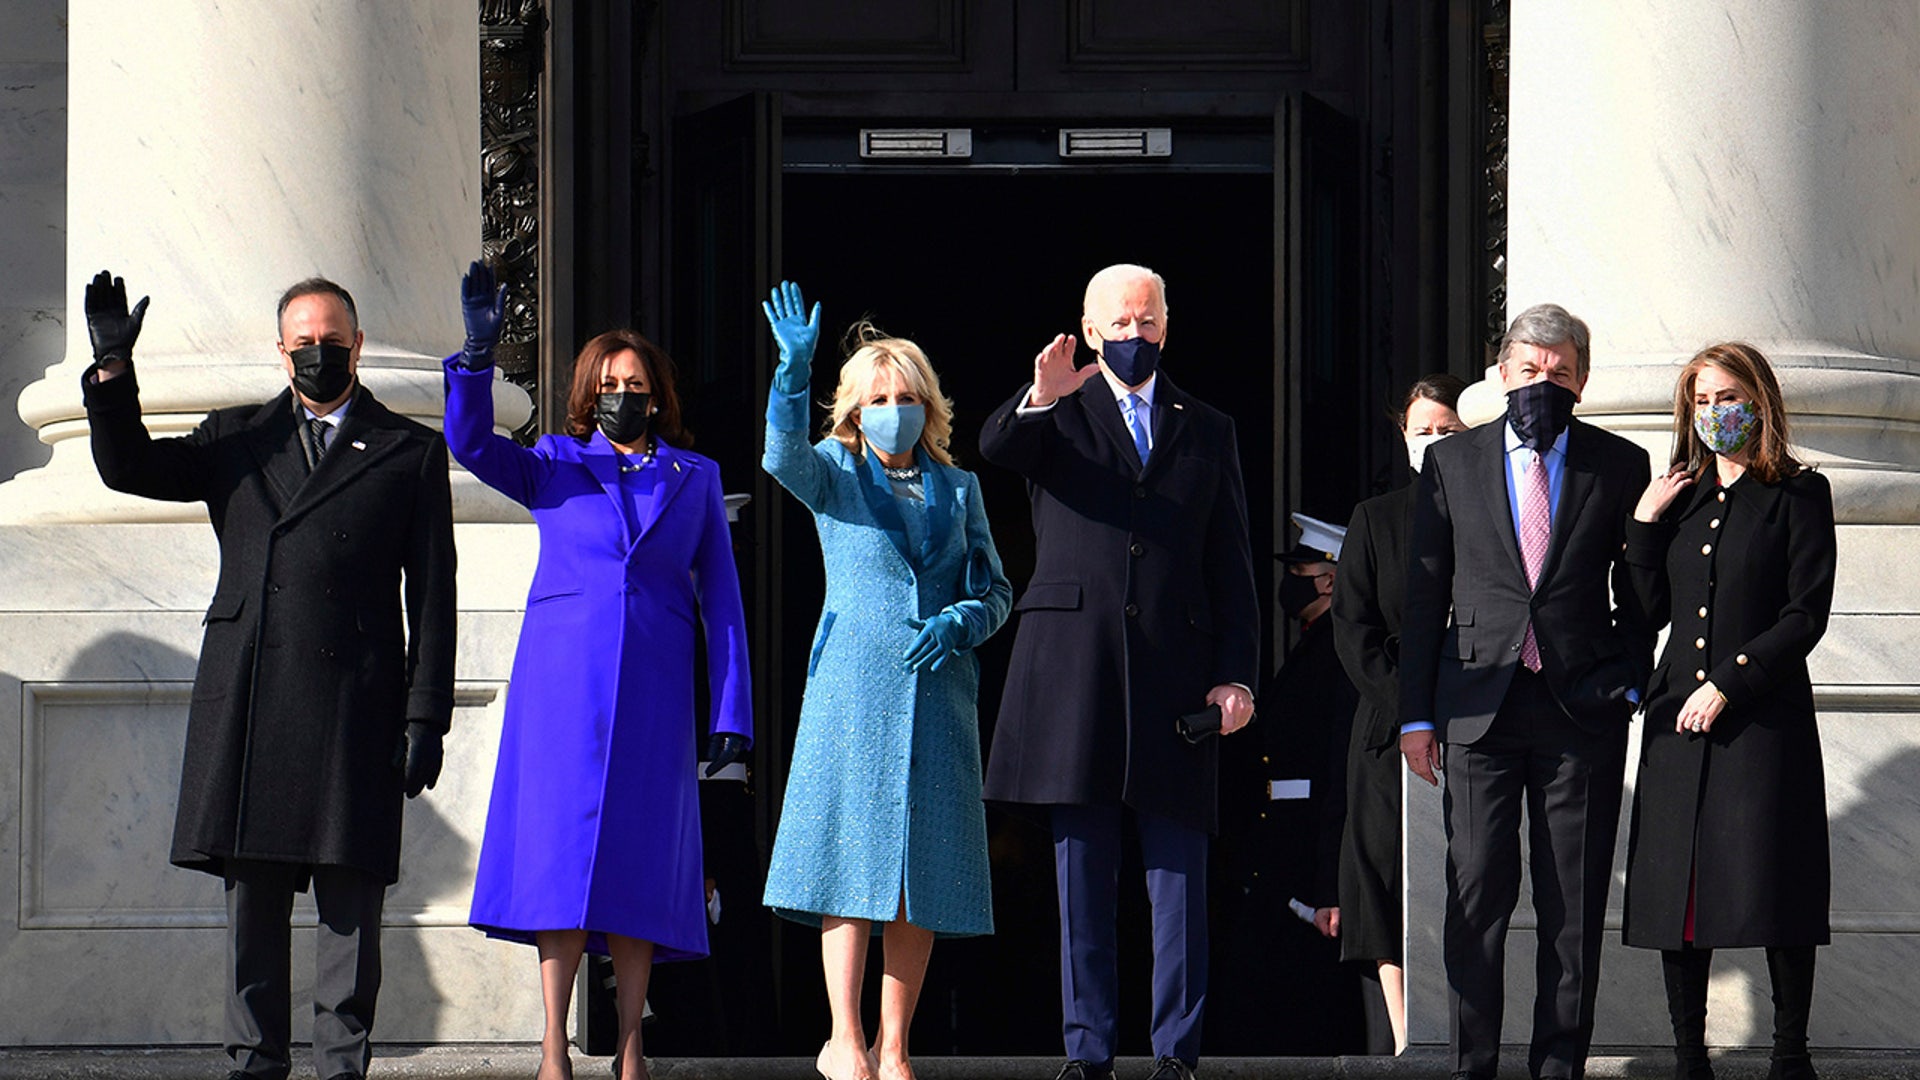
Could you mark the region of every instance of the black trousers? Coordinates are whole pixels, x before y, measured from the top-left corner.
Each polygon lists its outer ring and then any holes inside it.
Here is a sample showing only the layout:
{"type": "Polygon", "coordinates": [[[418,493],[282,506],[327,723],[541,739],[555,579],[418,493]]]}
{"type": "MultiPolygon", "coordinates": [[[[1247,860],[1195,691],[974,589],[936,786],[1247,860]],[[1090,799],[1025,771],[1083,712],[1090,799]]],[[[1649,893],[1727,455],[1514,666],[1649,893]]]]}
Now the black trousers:
{"type": "Polygon", "coordinates": [[[1492,1078],[1497,1071],[1504,1001],[1505,940],[1521,882],[1520,841],[1523,807],[1527,828],[1533,906],[1537,915],[1536,994],[1528,1070],[1535,1077],[1580,1078],[1591,1042],[1605,910],[1622,799],[1627,728],[1597,734],[1576,725],[1554,701],[1544,679],[1521,668],[1488,733],[1471,745],[1448,744],[1445,749],[1446,907],[1443,948],[1448,977],[1454,1071],[1492,1078]]]}
{"type": "Polygon", "coordinates": [[[319,915],[315,954],[313,1053],[317,1076],[323,1080],[341,1075],[365,1076],[371,1055],[370,1036],[381,977],[379,934],[386,883],[377,876],[343,867],[229,860],[225,875],[230,983],[225,1012],[225,1046],[235,1068],[262,1080],[284,1080],[290,1072],[290,964],[292,900],[310,877],[319,915]]]}

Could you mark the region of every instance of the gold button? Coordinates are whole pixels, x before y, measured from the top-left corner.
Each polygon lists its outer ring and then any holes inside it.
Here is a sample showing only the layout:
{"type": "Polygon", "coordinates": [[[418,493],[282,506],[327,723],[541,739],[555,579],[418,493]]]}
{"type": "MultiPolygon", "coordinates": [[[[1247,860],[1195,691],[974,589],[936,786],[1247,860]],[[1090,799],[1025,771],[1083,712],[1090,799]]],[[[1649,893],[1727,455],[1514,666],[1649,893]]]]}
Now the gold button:
{"type": "Polygon", "coordinates": [[[1701,548],[1701,555],[1709,555],[1712,550],[1712,545],[1710,544],[1703,544],[1701,548]]]}
{"type": "Polygon", "coordinates": [[[1749,662],[1749,657],[1743,653],[1736,656],[1735,661],[1737,665],[1746,666],[1749,662]]]}
{"type": "Polygon", "coordinates": [[[1705,606],[1701,606],[1698,610],[1698,617],[1702,618],[1706,618],[1708,614],[1708,608],[1705,606]]]}
{"type": "Polygon", "coordinates": [[[1261,759],[1262,763],[1265,764],[1269,763],[1269,757],[1264,755],[1263,755],[1261,759]]]}
{"type": "Polygon", "coordinates": [[[1696,649],[1704,649],[1706,645],[1706,640],[1704,637],[1696,638],[1696,649]]]}
{"type": "Polygon", "coordinates": [[[1715,518],[1710,521],[1710,529],[1717,529],[1721,524],[1721,519],[1715,518]]]}
{"type": "Polygon", "coordinates": [[[1697,670],[1695,674],[1696,681],[1704,682],[1707,676],[1705,670],[1697,670]]]}
{"type": "Polygon", "coordinates": [[[1259,813],[1259,818],[1262,820],[1266,819],[1267,815],[1265,812],[1259,813]]]}
{"type": "Polygon", "coordinates": [[[1717,501],[1724,503],[1726,499],[1726,494],[1723,490],[1716,494],[1717,501]]]}

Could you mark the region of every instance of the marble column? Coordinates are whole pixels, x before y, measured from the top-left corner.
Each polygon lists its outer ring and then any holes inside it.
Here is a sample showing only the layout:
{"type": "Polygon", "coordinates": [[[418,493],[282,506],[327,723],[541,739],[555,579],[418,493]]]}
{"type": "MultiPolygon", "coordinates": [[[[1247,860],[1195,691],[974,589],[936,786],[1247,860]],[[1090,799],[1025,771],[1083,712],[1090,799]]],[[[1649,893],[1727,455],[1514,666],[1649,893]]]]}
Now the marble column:
{"type": "MultiPolygon", "coordinates": [[[[0,897],[0,970],[57,972],[55,979],[11,978],[0,992],[0,1043],[218,1043],[224,962],[220,882],[165,865],[203,606],[212,594],[218,558],[202,505],[156,503],[107,492],[91,465],[78,381],[91,356],[81,306],[83,280],[108,267],[153,301],[135,354],[147,423],[156,435],[188,431],[210,408],[268,400],[287,384],[275,350],[275,300],[286,284],[319,273],[353,291],[367,340],[359,370],[365,383],[395,410],[435,426],[443,404],[438,356],[461,341],[457,280],[480,246],[478,28],[473,0],[219,4],[198,0],[70,0],[67,356],[20,395],[19,413],[52,448],[49,462],[0,486],[0,560],[7,598],[0,617],[0,749],[0,897]]],[[[401,881],[388,895],[378,1041],[536,1039],[540,1028],[536,968],[529,950],[489,941],[465,926],[468,892],[488,797],[503,694],[536,543],[523,512],[457,471],[460,661],[446,768],[437,789],[408,804],[401,881]]],[[[312,1016],[298,1003],[311,985],[311,935],[295,934],[295,1040],[312,1016]]],[[[530,406],[521,390],[499,382],[495,401],[503,424],[523,423],[530,406]]],[[[303,899],[295,921],[312,925],[312,907],[303,899]]]]}
{"type": "MultiPolygon", "coordinates": [[[[1910,4],[1808,4],[1787,0],[1731,0],[1708,4],[1531,0],[1512,9],[1508,315],[1540,301],[1559,302],[1592,324],[1594,371],[1578,414],[1641,442],[1660,467],[1668,457],[1676,369],[1703,345],[1734,338],[1754,342],[1775,362],[1792,415],[1795,444],[1832,480],[1840,529],[1838,593],[1830,629],[1811,660],[1819,703],[1833,845],[1833,947],[1822,950],[1812,1027],[1815,1046],[1920,1047],[1910,1016],[1920,1007],[1920,885],[1910,854],[1920,838],[1920,726],[1913,722],[1920,675],[1910,660],[1920,603],[1920,401],[1920,109],[1920,9],[1910,4]]],[[[1445,1044],[1448,1032],[1438,934],[1443,891],[1438,797],[1416,783],[1409,807],[1409,958],[1413,1041],[1445,1044]]],[[[1623,819],[1595,1039],[1598,1044],[1670,1045],[1656,954],[1621,947],[1617,933],[1626,832],[1623,819]]],[[[1764,958],[1759,950],[1730,950],[1715,958],[1709,1043],[1767,1045],[1772,1025],[1764,958]]],[[[1526,1041],[1532,1001],[1533,917],[1524,900],[1509,947],[1506,1042],[1526,1041]]],[[[1492,419],[1503,407],[1497,382],[1486,381],[1462,399],[1470,423],[1492,419]]]]}

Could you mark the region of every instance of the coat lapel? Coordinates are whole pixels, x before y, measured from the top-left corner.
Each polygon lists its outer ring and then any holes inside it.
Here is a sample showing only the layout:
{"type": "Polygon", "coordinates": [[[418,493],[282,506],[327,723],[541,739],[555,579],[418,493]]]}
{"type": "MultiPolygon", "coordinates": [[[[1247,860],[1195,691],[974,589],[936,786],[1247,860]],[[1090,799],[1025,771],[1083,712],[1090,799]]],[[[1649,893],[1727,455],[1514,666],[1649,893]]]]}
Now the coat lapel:
{"type": "Polygon", "coordinates": [[[637,539],[628,520],[620,489],[618,453],[604,435],[596,428],[586,443],[578,445],[579,462],[588,470],[612,504],[616,520],[620,523],[623,552],[631,550],[637,539]]]}
{"type": "Polygon", "coordinates": [[[1143,469],[1132,437],[1121,415],[1120,407],[1103,375],[1090,379],[1075,395],[1093,427],[1103,435],[1118,460],[1126,463],[1137,477],[1143,469]]]}
{"type": "Polygon", "coordinates": [[[1475,429],[1481,460],[1477,470],[1492,483],[1488,507],[1492,530],[1499,538],[1512,566],[1524,585],[1526,579],[1525,566],[1518,544],[1513,506],[1509,490],[1509,467],[1505,444],[1506,422],[1503,418],[1475,429]]]}
{"type": "Polygon", "coordinates": [[[1591,432],[1582,422],[1571,422],[1567,434],[1566,458],[1559,497],[1552,515],[1550,541],[1547,560],[1541,571],[1540,584],[1547,582],[1555,571],[1561,553],[1568,544],[1575,523],[1593,490],[1596,481],[1592,459],[1591,432]]]}
{"type": "Polygon", "coordinates": [[[659,481],[645,521],[642,523],[638,539],[644,539],[653,526],[660,518],[666,506],[682,488],[695,467],[695,463],[683,457],[671,446],[662,442],[657,444],[656,457],[659,481]]]}
{"type": "Polygon", "coordinates": [[[926,509],[926,529],[917,563],[919,569],[923,572],[930,570],[939,554],[949,531],[955,487],[948,468],[930,459],[923,450],[916,449],[916,460],[922,469],[923,493],[926,509]]]}
{"type": "MultiPolygon", "coordinates": [[[[1188,425],[1187,395],[1172,384],[1163,373],[1157,377],[1154,403],[1151,409],[1153,434],[1149,460],[1142,475],[1154,473],[1171,457],[1170,450],[1179,442],[1188,425]]],[[[1131,433],[1128,431],[1129,443],[1131,448],[1131,433]]]]}
{"type": "MultiPolygon", "coordinates": [[[[333,436],[327,452],[282,513],[282,521],[298,516],[338,491],[352,479],[402,444],[404,437],[394,425],[394,416],[363,387],[358,390],[346,417],[333,436]]],[[[297,443],[289,443],[289,453],[281,456],[293,458],[295,467],[304,469],[304,458],[297,443]]],[[[301,424],[294,422],[293,439],[299,439],[301,424]]]]}
{"type": "Polygon", "coordinates": [[[880,526],[908,566],[917,566],[916,561],[909,549],[905,524],[892,491],[876,455],[870,452],[858,455],[856,470],[862,496],[875,523],[880,526]]]}
{"type": "Polygon", "coordinates": [[[308,477],[304,453],[299,441],[300,429],[290,390],[284,392],[261,408],[253,418],[254,426],[250,439],[250,449],[262,475],[266,478],[277,514],[284,515],[285,509],[292,504],[308,477]]]}

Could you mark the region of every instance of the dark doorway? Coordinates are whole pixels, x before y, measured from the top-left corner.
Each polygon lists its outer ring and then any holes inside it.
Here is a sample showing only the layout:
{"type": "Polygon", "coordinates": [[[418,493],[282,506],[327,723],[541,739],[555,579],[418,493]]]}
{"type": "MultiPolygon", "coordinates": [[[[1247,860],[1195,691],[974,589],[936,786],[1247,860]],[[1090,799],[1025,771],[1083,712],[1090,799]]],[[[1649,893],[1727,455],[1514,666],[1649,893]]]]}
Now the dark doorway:
{"type": "MultiPolygon", "coordinates": [[[[839,359],[838,338],[857,317],[917,342],[928,352],[957,411],[954,450],[962,466],[980,473],[996,542],[1018,595],[1034,561],[1026,492],[1019,478],[980,461],[976,443],[982,419],[1030,379],[1034,355],[1057,333],[1077,333],[1084,283],[1093,270],[1121,260],[1151,266],[1167,279],[1170,306],[1165,371],[1177,384],[1235,417],[1257,553],[1272,550],[1270,501],[1274,490],[1273,191],[1271,174],[1059,172],[787,173],[782,188],[782,272],[824,305],[823,342],[815,366],[815,401],[829,398],[839,359]]],[[[1051,846],[1043,832],[1013,815],[990,812],[996,922],[992,937],[939,943],[912,1037],[915,1049],[928,1053],[1053,1055],[1059,1052],[1058,949],[1051,846]]],[[[823,589],[814,529],[806,512],[782,494],[778,511],[784,552],[784,670],[802,671],[823,589]]],[[[810,1051],[827,1028],[816,932],[782,926],[782,1023],[790,1053],[810,1051]]],[[[1146,1054],[1149,919],[1138,869],[1123,878],[1123,1054],[1146,1054]]],[[[980,651],[982,740],[990,740],[1012,637],[1012,623],[980,651]]],[[[1270,588],[1270,561],[1261,559],[1262,594],[1270,588]]],[[[788,687],[796,711],[800,685],[788,687]]]]}

